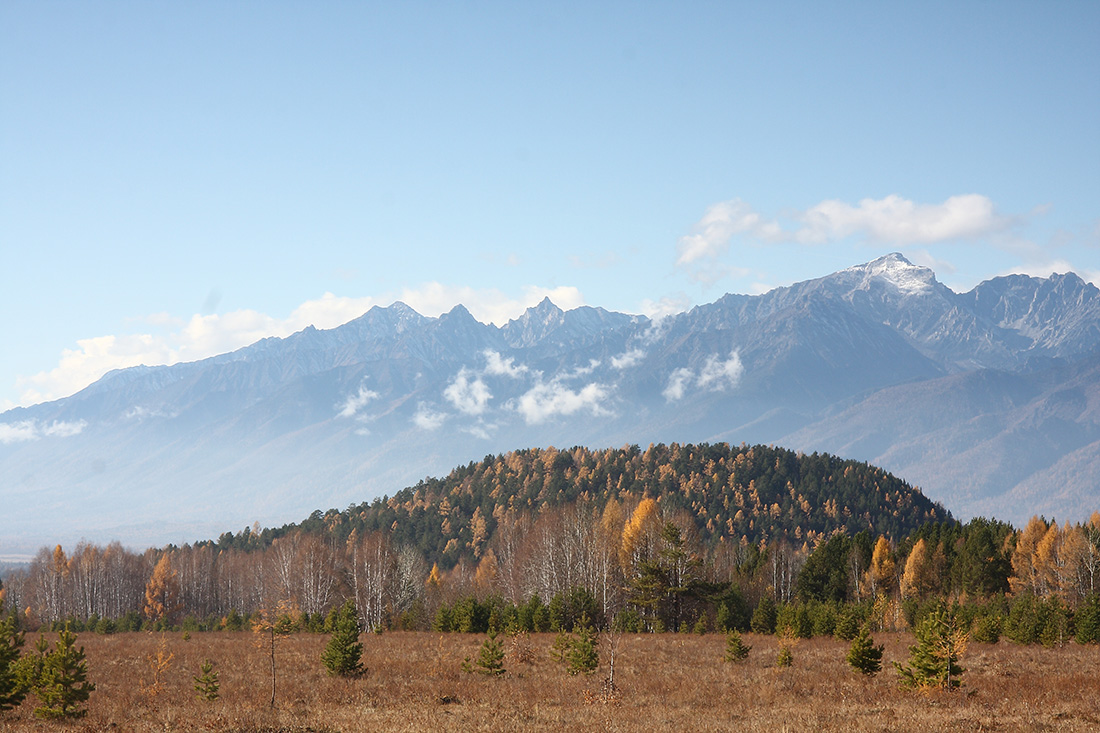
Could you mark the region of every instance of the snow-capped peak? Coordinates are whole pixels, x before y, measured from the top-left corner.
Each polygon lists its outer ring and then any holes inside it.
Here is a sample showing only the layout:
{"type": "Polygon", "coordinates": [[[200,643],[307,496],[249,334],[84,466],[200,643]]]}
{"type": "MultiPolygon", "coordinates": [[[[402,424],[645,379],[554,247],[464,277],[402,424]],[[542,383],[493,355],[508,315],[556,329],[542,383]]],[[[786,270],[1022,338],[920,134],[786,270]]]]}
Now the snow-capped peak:
{"type": "Polygon", "coordinates": [[[862,274],[862,287],[866,287],[874,280],[887,282],[903,293],[910,294],[925,292],[931,290],[935,281],[935,276],[932,270],[911,263],[899,253],[892,253],[865,264],[850,268],[848,272],[862,274]]]}

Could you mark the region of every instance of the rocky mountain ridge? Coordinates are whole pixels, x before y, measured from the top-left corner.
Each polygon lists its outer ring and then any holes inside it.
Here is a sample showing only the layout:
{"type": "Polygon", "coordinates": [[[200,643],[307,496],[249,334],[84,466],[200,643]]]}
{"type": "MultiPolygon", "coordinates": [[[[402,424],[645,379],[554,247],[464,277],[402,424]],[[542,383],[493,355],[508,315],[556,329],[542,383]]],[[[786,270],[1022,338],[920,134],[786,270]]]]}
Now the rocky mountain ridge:
{"type": "Polygon", "coordinates": [[[803,451],[822,450],[877,464],[919,485],[962,519],[980,513],[1019,523],[1036,510],[1076,519],[1100,505],[1095,468],[1100,457],[1096,356],[1100,349],[1100,290],[1071,273],[1044,278],[1009,276],[986,281],[967,293],[955,294],[925,269],[894,255],[758,296],[730,295],[658,321],[587,306],[564,312],[547,299],[501,327],[480,323],[461,305],[436,318],[424,317],[402,303],[376,308],[333,330],[306,329],[199,362],[115,371],[72,397],[0,414],[11,438],[0,445],[0,493],[10,506],[26,507],[18,522],[0,529],[0,547],[33,545],[64,536],[164,541],[238,528],[255,520],[268,524],[396,491],[428,475],[440,475],[474,458],[525,447],[719,441],[777,444],[803,451]]]}

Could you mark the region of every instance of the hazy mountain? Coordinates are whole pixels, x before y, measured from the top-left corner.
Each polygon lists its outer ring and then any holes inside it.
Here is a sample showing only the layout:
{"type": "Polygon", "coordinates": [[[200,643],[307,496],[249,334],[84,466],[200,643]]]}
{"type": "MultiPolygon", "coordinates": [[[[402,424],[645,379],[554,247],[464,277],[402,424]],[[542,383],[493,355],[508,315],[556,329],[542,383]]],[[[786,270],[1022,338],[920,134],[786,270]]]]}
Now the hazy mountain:
{"type": "Polygon", "coordinates": [[[533,446],[615,446],[677,441],[777,442],[793,449],[822,450],[873,462],[918,485],[958,516],[981,513],[1019,522],[1035,511],[1075,519],[1100,506],[1098,427],[1100,291],[1071,273],[1044,279],[1014,276],[984,282],[969,293],[957,294],[897,254],[759,296],[732,295],[660,321],[587,307],[563,311],[547,300],[502,327],[479,323],[461,305],[437,318],[423,317],[402,303],[372,310],[333,330],[306,329],[283,339],[270,338],[234,352],[190,364],[117,370],[70,398],[0,414],[0,494],[11,511],[0,529],[0,554],[78,538],[159,542],[215,535],[257,521],[266,524],[297,519],[311,510],[359,503],[492,453],[533,446]]]}

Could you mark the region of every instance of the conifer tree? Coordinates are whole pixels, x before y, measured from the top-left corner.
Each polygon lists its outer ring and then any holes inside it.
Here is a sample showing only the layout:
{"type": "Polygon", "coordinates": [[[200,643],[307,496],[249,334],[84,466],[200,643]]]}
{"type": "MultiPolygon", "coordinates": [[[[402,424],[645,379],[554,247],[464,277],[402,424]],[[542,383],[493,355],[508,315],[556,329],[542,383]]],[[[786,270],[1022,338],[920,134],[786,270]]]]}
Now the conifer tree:
{"type": "Polygon", "coordinates": [[[179,600],[179,582],[177,572],[172,568],[168,553],[164,552],[160,557],[146,586],[145,593],[144,613],[149,620],[156,622],[171,623],[180,607],[179,600]]]}
{"type": "Polygon", "coordinates": [[[764,596],[754,611],[751,618],[750,627],[753,632],[763,634],[770,634],[775,633],[777,612],[775,604],[770,596],[764,596]]]}
{"type": "Polygon", "coordinates": [[[361,662],[363,646],[359,641],[360,626],[358,612],[353,599],[348,599],[332,620],[333,633],[322,655],[322,660],[330,676],[351,677],[360,675],[365,671],[361,662]]]}
{"type": "Polygon", "coordinates": [[[867,625],[861,627],[857,635],[853,640],[846,658],[852,668],[867,676],[873,676],[881,670],[881,662],[884,649],[884,645],[875,646],[874,641],[870,635],[867,625]]]}
{"type": "Polygon", "coordinates": [[[87,711],[82,707],[96,686],[87,681],[87,668],[83,647],[75,648],[76,636],[67,625],[59,633],[54,650],[45,656],[42,672],[33,691],[41,704],[34,712],[37,717],[52,719],[71,717],[83,717],[87,711]]]}
{"type": "Polygon", "coordinates": [[[740,634],[737,630],[732,630],[727,633],[727,638],[725,652],[723,660],[727,662],[739,662],[746,659],[751,649],[752,648],[744,644],[740,634]]]}
{"type": "Polygon", "coordinates": [[[909,663],[904,667],[895,661],[894,666],[898,670],[903,686],[922,689],[939,688],[951,691],[961,685],[960,677],[965,670],[957,663],[967,646],[969,634],[960,630],[941,603],[913,630],[918,643],[909,647],[910,653],[909,663]]]}
{"type": "Polygon", "coordinates": [[[21,648],[24,643],[24,634],[17,629],[14,616],[8,615],[0,623],[0,712],[10,709],[19,705],[25,696],[27,691],[23,682],[18,675],[18,662],[21,648]]]}
{"type": "Polygon", "coordinates": [[[598,645],[599,641],[596,633],[589,624],[587,614],[582,614],[581,618],[574,627],[573,635],[565,655],[569,673],[573,675],[580,673],[588,675],[596,671],[599,663],[598,645]]]}
{"type": "Polygon", "coordinates": [[[489,676],[501,676],[506,672],[503,664],[504,656],[503,645],[498,641],[496,632],[490,632],[488,637],[481,646],[477,660],[472,665],[468,656],[462,663],[462,670],[469,673],[476,672],[489,676]]]}
{"type": "Polygon", "coordinates": [[[1080,605],[1075,616],[1075,638],[1078,644],[1100,643],[1100,595],[1093,594],[1080,605]]]}
{"type": "Polygon", "coordinates": [[[219,674],[213,664],[208,658],[200,666],[200,674],[193,677],[194,687],[198,698],[212,702],[218,700],[220,687],[219,674]]]}

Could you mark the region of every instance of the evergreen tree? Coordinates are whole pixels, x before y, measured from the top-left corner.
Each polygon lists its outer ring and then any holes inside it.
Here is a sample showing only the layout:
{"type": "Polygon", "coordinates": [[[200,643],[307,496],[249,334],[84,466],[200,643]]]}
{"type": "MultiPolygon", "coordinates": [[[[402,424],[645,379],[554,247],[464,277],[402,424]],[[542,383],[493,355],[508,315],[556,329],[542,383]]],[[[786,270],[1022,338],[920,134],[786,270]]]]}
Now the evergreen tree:
{"type": "Polygon", "coordinates": [[[597,670],[599,664],[598,645],[598,636],[589,624],[586,614],[582,616],[574,628],[573,635],[565,654],[569,673],[575,675],[579,673],[591,674],[597,670]]]}
{"type": "Polygon", "coordinates": [[[19,678],[17,661],[19,660],[20,650],[24,643],[24,634],[17,629],[14,616],[8,614],[0,623],[0,712],[19,706],[27,692],[23,683],[19,678]]]}
{"type": "Polygon", "coordinates": [[[488,637],[481,646],[477,660],[472,665],[468,656],[462,663],[462,669],[468,673],[476,672],[489,676],[500,676],[505,673],[504,662],[504,651],[502,643],[497,640],[496,632],[490,632],[488,637]]]}
{"type": "Polygon", "coordinates": [[[910,655],[909,663],[904,667],[895,661],[894,665],[900,675],[903,686],[923,689],[934,688],[953,690],[961,685],[960,677],[965,670],[958,665],[959,658],[965,651],[969,635],[959,629],[942,604],[938,604],[936,608],[918,624],[914,631],[918,643],[909,647],[910,655]]]}
{"type": "Polygon", "coordinates": [[[848,662],[854,669],[867,676],[873,676],[879,672],[884,649],[884,645],[875,646],[867,626],[863,626],[853,640],[846,658],[848,662]]]}
{"type": "Polygon", "coordinates": [[[363,646],[359,641],[360,628],[358,611],[353,600],[348,599],[333,619],[333,633],[322,655],[322,660],[330,676],[351,677],[360,675],[365,671],[361,662],[363,646]]]}
{"type": "Polygon", "coordinates": [[[206,659],[200,666],[200,674],[193,677],[194,687],[198,698],[207,700],[211,702],[216,701],[219,696],[220,685],[219,680],[219,674],[210,660],[206,659]]]}
{"type": "Polygon", "coordinates": [[[725,652],[723,660],[727,662],[739,662],[746,659],[751,649],[752,648],[744,644],[740,634],[737,630],[732,630],[727,633],[727,638],[725,652]]]}
{"type": "Polygon", "coordinates": [[[1100,595],[1092,594],[1078,607],[1075,619],[1075,638],[1078,644],[1100,643],[1100,595]]]}
{"type": "Polygon", "coordinates": [[[721,632],[725,632],[729,631],[731,627],[730,620],[730,614],[729,609],[726,603],[720,603],[716,609],[715,618],[715,625],[717,630],[721,632]]]}
{"type": "Polygon", "coordinates": [[[75,648],[76,636],[67,625],[59,632],[54,650],[45,656],[42,672],[33,691],[41,704],[34,712],[37,717],[52,719],[70,717],[82,717],[87,713],[83,706],[96,686],[87,681],[87,668],[83,647],[75,648]]]}
{"type": "Polygon", "coordinates": [[[858,611],[855,607],[847,606],[839,613],[833,632],[836,639],[844,641],[851,641],[856,638],[860,631],[861,624],[858,611]]]}
{"type": "Polygon", "coordinates": [[[775,604],[770,596],[764,596],[754,611],[750,623],[750,627],[753,632],[763,634],[774,634],[776,626],[776,617],[777,613],[775,604]]]}

